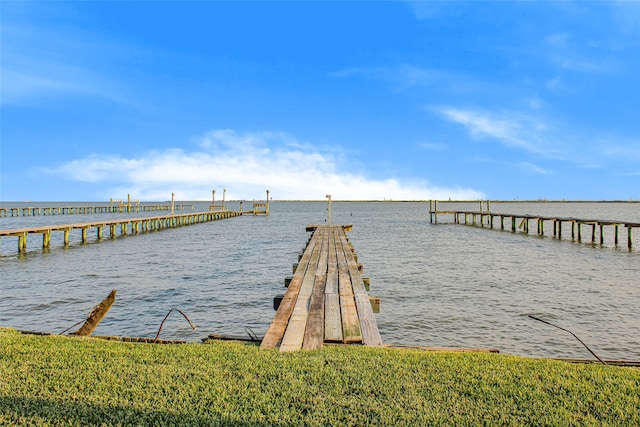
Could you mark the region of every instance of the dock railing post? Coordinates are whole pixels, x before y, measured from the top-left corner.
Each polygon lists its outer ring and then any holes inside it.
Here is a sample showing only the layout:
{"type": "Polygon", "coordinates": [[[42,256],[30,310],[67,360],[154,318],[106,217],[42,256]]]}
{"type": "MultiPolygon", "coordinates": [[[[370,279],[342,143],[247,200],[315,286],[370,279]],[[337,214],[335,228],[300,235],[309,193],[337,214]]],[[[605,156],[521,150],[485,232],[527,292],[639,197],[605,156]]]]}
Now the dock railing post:
{"type": "Polygon", "coordinates": [[[328,225],[330,225],[332,224],[331,211],[331,195],[327,193],[326,197],[328,200],[328,208],[327,206],[328,214],[328,225]]]}
{"type": "Polygon", "coordinates": [[[175,204],[174,203],[174,193],[172,193],[171,198],[171,215],[174,215],[175,204]]]}
{"type": "Polygon", "coordinates": [[[222,211],[225,211],[225,205],[226,193],[226,189],[227,188],[223,189],[222,207],[222,211]]]}
{"type": "Polygon", "coordinates": [[[269,214],[269,205],[270,191],[268,188],[266,191],[266,200],[265,215],[268,216],[269,214]]]}

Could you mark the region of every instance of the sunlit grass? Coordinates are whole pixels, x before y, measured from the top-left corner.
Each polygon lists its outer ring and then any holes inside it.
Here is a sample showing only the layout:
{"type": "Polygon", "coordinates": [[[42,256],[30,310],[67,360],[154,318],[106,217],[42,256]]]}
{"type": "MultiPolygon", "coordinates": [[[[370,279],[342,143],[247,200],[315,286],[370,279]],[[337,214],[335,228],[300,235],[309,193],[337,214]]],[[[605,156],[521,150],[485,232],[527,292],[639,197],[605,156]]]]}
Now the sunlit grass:
{"type": "Polygon", "coordinates": [[[284,353],[262,350],[252,345],[232,342],[217,342],[212,344],[160,345],[114,342],[83,338],[23,335],[11,329],[0,329],[0,425],[395,425],[613,425],[640,425],[640,371],[636,369],[593,365],[581,365],[492,354],[451,353],[341,346],[324,347],[323,351],[284,353]]]}

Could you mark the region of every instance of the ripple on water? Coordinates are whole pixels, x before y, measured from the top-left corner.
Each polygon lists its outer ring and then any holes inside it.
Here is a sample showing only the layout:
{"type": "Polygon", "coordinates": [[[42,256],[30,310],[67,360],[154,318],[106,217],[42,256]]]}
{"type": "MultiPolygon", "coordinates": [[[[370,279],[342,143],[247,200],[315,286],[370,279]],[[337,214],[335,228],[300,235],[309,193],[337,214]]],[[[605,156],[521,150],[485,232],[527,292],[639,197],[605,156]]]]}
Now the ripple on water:
{"type": "MultiPolygon", "coordinates": [[[[576,340],[567,333],[529,318],[528,313],[573,331],[602,357],[613,359],[640,359],[639,319],[640,289],[636,281],[640,271],[640,253],[588,244],[452,224],[429,225],[426,203],[333,203],[333,223],[353,223],[353,231],[349,236],[364,267],[365,276],[371,278],[371,294],[381,297],[381,312],[376,317],[384,342],[400,344],[499,348],[502,352],[529,356],[568,357],[592,357],[576,340]]],[[[100,335],[154,336],[170,308],[181,308],[198,328],[194,332],[182,316],[173,311],[163,326],[162,338],[196,341],[210,333],[246,334],[245,327],[250,327],[259,335],[264,334],[273,316],[272,297],[285,292],[283,281],[307,240],[306,224],[323,222],[326,205],[317,203],[273,203],[271,217],[245,217],[114,239],[88,245],[73,244],[68,250],[41,251],[31,240],[27,256],[16,256],[14,242],[0,244],[1,282],[0,325],[25,329],[59,332],[87,317],[89,311],[113,289],[117,289],[116,303],[95,332],[100,335]]],[[[640,222],[638,204],[491,204],[494,210],[513,212],[611,218],[640,222]]],[[[12,225],[34,220],[44,226],[51,220],[73,222],[73,216],[12,218],[12,225]]],[[[566,223],[562,235],[571,236],[566,223]]]]}

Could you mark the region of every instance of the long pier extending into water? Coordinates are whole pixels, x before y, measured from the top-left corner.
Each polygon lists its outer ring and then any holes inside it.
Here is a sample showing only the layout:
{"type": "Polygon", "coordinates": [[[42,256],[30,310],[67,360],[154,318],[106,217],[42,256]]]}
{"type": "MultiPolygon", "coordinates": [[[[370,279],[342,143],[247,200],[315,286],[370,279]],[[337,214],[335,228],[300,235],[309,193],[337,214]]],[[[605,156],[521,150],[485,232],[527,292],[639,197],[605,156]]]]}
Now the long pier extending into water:
{"type": "Polygon", "coordinates": [[[553,238],[562,239],[563,224],[571,224],[571,239],[583,242],[582,226],[591,226],[591,232],[590,242],[594,245],[597,241],[600,245],[604,245],[605,226],[613,227],[613,243],[616,248],[620,245],[620,227],[626,228],[626,238],[628,250],[633,250],[633,228],[640,228],[640,223],[624,221],[592,219],[583,219],[568,217],[559,217],[522,214],[517,214],[490,212],[490,206],[488,201],[486,211],[481,206],[481,210],[477,211],[445,210],[438,210],[438,201],[430,201],[430,222],[437,224],[439,215],[452,215],[455,224],[487,226],[494,230],[494,224],[499,220],[500,230],[510,229],[514,233],[519,229],[526,234],[530,234],[530,222],[535,221],[538,236],[545,236],[545,221],[553,224],[553,238]],[[505,220],[509,221],[505,227],[505,220]]]}
{"type": "Polygon", "coordinates": [[[120,235],[135,234],[200,223],[208,222],[243,215],[239,212],[229,211],[222,212],[200,212],[180,214],[171,214],[160,216],[106,220],[83,223],[54,225],[15,229],[0,229],[0,237],[17,237],[17,247],[20,254],[27,251],[27,237],[31,234],[42,234],[42,247],[46,249],[50,247],[52,232],[63,232],[64,247],[69,246],[70,234],[73,230],[81,230],[81,243],[86,243],[88,239],[88,230],[95,229],[96,239],[101,240],[104,236],[104,229],[108,228],[110,238],[116,238],[118,227],[120,231],[120,235]]]}
{"type": "MultiPolygon", "coordinates": [[[[157,211],[168,211],[172,209],[172,204],[112,204],[110,205],[95,205],[91,206],[87,205],[83,206],[78,205],[47,207],[0,207],[0,217],[38,216],[45,216],[77,214],[117,213],[131,213],[157,211]]],[[[193,205],[179,204],[174,204],[173,209],[178,210],[193,209],[193,205]]]]}
{"type": "Polygon", "coordinates": [[[321,349],[324,343],[358,343],[371,346],[382,346],[382,341],[361,273],[361,268],[345,233],[345,229],[350,230],[350,226],[330,225],[307,226],[313,233],[289,283],[288,288],[279,305],[275,316],[261,343],[261,348],[274,348],[279,347],[280,351],[293,351],[301,349],[321,349]]]}

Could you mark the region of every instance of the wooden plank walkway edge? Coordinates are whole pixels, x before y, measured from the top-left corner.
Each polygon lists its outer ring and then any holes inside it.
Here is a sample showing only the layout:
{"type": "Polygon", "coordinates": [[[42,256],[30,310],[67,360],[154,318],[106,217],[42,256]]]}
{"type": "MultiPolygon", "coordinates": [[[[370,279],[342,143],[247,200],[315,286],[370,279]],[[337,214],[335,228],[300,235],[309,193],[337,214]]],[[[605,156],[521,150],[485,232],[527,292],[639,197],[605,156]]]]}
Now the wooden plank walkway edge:
{"type": "Polygon", "coordinates": [[[382,346],[382,341],[360,270],[351,246],[346,237],[345,230],[349,230],[350,226],[319,225],[306,227],[312,234],[274,317],[261,343],[261,348],[275,348],[279,347],[280,351],[295,351],[301,349],[321,349],[324,343],[357,343],[370,346],[382,346]]]}

